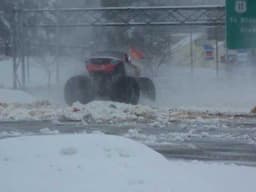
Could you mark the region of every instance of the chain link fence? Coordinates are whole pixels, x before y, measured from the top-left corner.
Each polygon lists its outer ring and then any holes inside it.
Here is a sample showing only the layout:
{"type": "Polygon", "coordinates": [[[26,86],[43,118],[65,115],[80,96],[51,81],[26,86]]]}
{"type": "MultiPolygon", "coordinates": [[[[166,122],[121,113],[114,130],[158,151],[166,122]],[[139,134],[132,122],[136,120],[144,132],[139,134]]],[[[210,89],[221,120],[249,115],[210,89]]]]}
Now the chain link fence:
{"type": "Polygon", "coordinates": [[[180,6],[178,7],[146,7],[98,8],[44,9],[17,9],[12,12],[12,47],[14,88],[24,88],[38,83],[49,86],[62,83],[69,76],[75,73],[81,73],[85,72],[83,64],[85,58],[92,52],[100,50],[115,50],[128,51],[130,47],[135,47],[141,49],[148,58],[141,62],[152,71],[156,71],[159,66],[167,61],[171,61],[180,64],[190,65],[191,69],[196,63],[196,57],[205,57],[202,50],[196,51],[200,47],[207,41],[207,32],[206,28],[210,26],[223,26],[225,18],[224,6],[203,6],[199,7],[187,6],[180,6]],[[42,72],[41,78],[36,71],[40,69],[42,72]],[[181,38],[186,45],[184,49],[182,45],[181,38]],[[184,51],[183,55],[177,56],[180,51],[184,51]],[[179,49],[179,43],[182,48],[183,50],[179,49]],[[187,57],[183,62],[184,56],[187,57]]]}

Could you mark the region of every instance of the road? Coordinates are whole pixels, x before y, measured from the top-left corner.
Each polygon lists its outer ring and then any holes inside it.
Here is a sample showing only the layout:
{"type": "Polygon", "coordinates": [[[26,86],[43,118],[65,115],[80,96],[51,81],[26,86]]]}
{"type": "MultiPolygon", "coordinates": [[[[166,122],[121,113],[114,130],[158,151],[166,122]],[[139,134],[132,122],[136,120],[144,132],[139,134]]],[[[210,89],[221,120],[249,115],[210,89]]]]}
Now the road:
{"type": "Polygon", "coordinates": [[[209,119],[206,121],[192,121],[182,120],[173,122],[167,127],[155,127],[151,125],[131,123],[124,125],[85,125],[80,122],[63,122],[41,121],[0,122],[0,139],[6,139],[10,137],[15,137],[27,135],[38,135],[61,134],[88,133],[97,132],[114,135],[124,136],[143,143],[164,155],[169,159],[201,160],[208,161],[217,161],[233,163],[251,166],[256,166],[256,118],[242,118],[222,120],[209,119]]]}

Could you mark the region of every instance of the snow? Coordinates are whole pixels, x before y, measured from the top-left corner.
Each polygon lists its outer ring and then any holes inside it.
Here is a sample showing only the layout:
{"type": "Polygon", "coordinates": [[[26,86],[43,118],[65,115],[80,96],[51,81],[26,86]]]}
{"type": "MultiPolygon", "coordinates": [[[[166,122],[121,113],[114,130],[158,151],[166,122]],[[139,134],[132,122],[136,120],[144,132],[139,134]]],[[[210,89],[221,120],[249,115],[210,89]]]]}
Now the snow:
{"type": "Polygon", "coordinates": [[[133,105],[108,101],[93,101],[93,102],[83,105],[79,103],[74,103],[74,104],[71,108],[67,108],[63,115],[67,118],[73,118],[73,120],[83,120],[89,123],[91,122],[98,123],[117,123],[125,121],[130,122],[136,121],[137,122],[144,122],[151,119],[155,119],[156,114],[158,111],[150,107],[141,105],[133,105]],[[77,112],[74,112],[74,108],[75,110],[77,112]],[[73,116],[71,115],[69,114],[73,114],[73,116]]]}
{"type": "Polygon", "coordinates": [[[18,121],[47,120],[53,120],[57,119],[57,113],[58,113],[60,109],[56,109],[55,106],[51,105],[46,101],[35,101],[37,102],[27,103],[29,104],[23,103],[1,103],[0,106],[0,121],[14,121],[12,120],[18,121]]]}
{"type": "Polygon", "coordinates": [[[199,191],[210,192],[238,192],[245,191],[250,192],[255,191],[256,184],[255,183],[256,169],[252,167],[247,167],[232,165],[228,165],[220,163],[205,163],[196,161],[188,162],[184,162],[180,161],[174,162],[171,161],[170,166],[170,170],[175,173],[176,173],[176,177],[183,176],[184,182],[180,187],[180,191],[184,191],[195,192],[199,191]],[[184,180],[187,178],[189,178],[187,182],[184,180]]]}
{"type": "Polygon", "coordinates": [[[71,121],[80,121],[86,124],[100,124],[137,123],[152,123],[153,126],[158,124],[165,125],[168,123],[169,114],[169,110],[163,110],[152,108],[148,106],[140,105],[134,105],[119,103],[108,101],[94,101],[85,105],[78,103],[74,103],[73,106],[59,106],[52,104],[47,101],[36,101],[29,103],[0,103],[0,121],[19,120],[48,120],[71,121]]]}
{"type": "Polygon", "coordinates": [[[69,106],[63,107],[52,104],[47,101],[37,101],[29,103],[0,103],[0,120],[4,121],[13,120],[27,120],[46,120],[69,121],[80,121],[87,125],[90,124],[111,124],[140,123],[144,123],[149,124],[153,126],[167,126],[170,122],[181,119],[194,120],[198,120],[202,116],[203,119],[212,118],[205,112],[194,112],[182,111],[167,109],[160,109],[142,105],[133,105],[127,104],[108,101],[94,101],[84,105],[78,102],[73,104],[73,106],[69,106]]]}
{"type": "Polygon", "coordinates": [[[36,99],[31,95],[22,91],[18,90],[4,89],[0,89],[0,103],[30,103],[36,101],[36,99]]]}
{"type": "MultiPolygon", "coordinates": [[[[53,131],[48,128],[44,128],[39,131],[43,136],[25,136],[18,132],[0,132],[0,191],[18,192],[47,191],[94,191],[119,191],[162,191],[185,192],[189,191],[220,192],[228,192],[255,191],[255,185],[256,172],[255,168],[232,165],[226,165],[222,163],[212,163],[173,161],[168,162],[165,158],[143,145],[127,139],[114,136],[107,136],[100,132],[96,134],[62,135],[57,131],[53,131]]],[[[240,112],[246,115],[250,116],[249,112],[256,102],[254,96],[256,92],[253,85],[253,77],[246,75],[252,73],[243,73],[239,70],[239,78],[230,77],[230,81],[221,77],[216,81],[215,71],[210,69],[196,69],[192,78],[188,78],[190,73],[164,68],[164,72],[156,80],[158,91],[157,102],[147,105],[133,105],[104,101],[94,101],[85,105],[78,102],[72,106],[60,105],[44,100],[40,100],[23,91],[7,89],[12,86],[12,64],[10,60],[0,61],[0,121],[12,121],[51,120],[55,122],[64,121],[79,121],[85,125],[98,124],[118,125],[133,124],[146,124],[157,127],[166,127],[170,123],[177,121],[194,121],[201,122],[218,121],[224,118],[232,120],[232,116],[240,112]],[[230,111],[233,113],[217,113],[220,111],[230,111]]],[[[31,75],[29,81],[29,86],[35,86],[37,91],[36,95],[41,95],[41,86],[52,85],[55,80],[55,72],[48,73],[48,68],[44,65],[47,58],[40,61],[31,60],[31,75]]],[[[152,134],[146,136],[134,129],[128,132],[125,137],[135,137],[147,144],[153,144],[168,141],[181,142],[187,137],[191,137],[193,133],[177,133],[161,134],[159,138],[152,134]]],[[[63,82],[70,76],[82,71],[83,65],[76,61],[66,60],[61,71],[61,78],[63,82]],[[80,65],[80,70],[72,64],[80,65]]],[[[172,48],[175,50],[189,43],[189,38],[185,38],[172,48]]],[[[232,137],[224,134],[211,137],[232,137]]],[[[193,39],[200,37],[195,34],[193,39]]],[[[247,137],[242,139],[251,139],[247,137]]]]}
{"type": "Polygon", "coordinates": [[[80,121],[86,125],[93,124],[118,124],[123,125],[127,123],[132,124],[148,124],[155,127],[165,127],[175,121],[181,120],[202,122],[211,120],[230,119],[235,115],[241,114],[246,116],[251,116],[254,114],[244,113],[225,113],[202,111],[193,111],[170,108],[160,108],[144,105],[133,105],[108,101],[93,101],[87,104],[82,104],[78,102],[75,103],[71,106],[61,106],[53,104],[46,100],[37,100],[25,92],[14,90],[0,89],[0,98],[2,98],[0,104],[0,121],[31,121],[38,120],[67,121],[80,121]]]}
{"type": "Polygon", "coordinates": [[[255,78],[254,69],[249,67],[247,69],[242,67],[236,71],[235,70],[226,75],[222,70],[217,78],[216,75],[216,70],[207,68],[195,69],[192,75],[190,69],[182,68],[172,68],[168,66],[163,66],[160,73],[162,75],[155,79],[155,82],[158,88],[158,93],[157,106],[161,108],[162,107],[175,108],[187,110],[197,110],[227,112],[248,112],[255,106],[256,102],[255,93],[256,95],[256,87],[254,86],[255,78]]]}
{"type": "MultiPolygon", "coordinates": [[[[29,88],[34,87],[47,88],[47,86],[51,86],[56,85],[56,62],[61,63],[60,79],[63,83],[70,77],[76,74],[78,74],[84,71],[84,65],[79,59],[75,59],[64,57],[57,60],[53,57],[45,56],[46,57],[30,58],[28,62],[30,66],[29,71],[29,76],[27,73],[26,80],[27,85],[29,88]]],[[[12,59],[5,59],[0,61],[0,88],[12,88],[13,84],[13,71],[12,67],[13,67],[12,59]]],[[[19,78],[21,78],[21,66],[18,69],[19,78]]]]}
{"type": "MultiPolygon", "coordinates": [[[[211,68],[202,59],[202,55],[198,53],[198,49],[193,50],[201,57],[200,62],[196,58],[193,74],[191,73],[189,63],[185,68],[183,63],[179,64],[185,59],[187,64],[190,61],[186,55],[189,51],[190,36],[186,36],[177,43],[172,46],[173,56],[172,60],[164,65],[160,68],[158,76],[153,79],[156,86],[157,94],[157,98],[155,103],[150,105],[156,106],[162,111],[166,108],[173,110],[174,108],[188,110],[197,110],[227,112],[248,112],[256,105],[256,100],[254,96],[256,92],[254,84],[255,80],[255,69],[249,66],[234,67],[230,72],[224,70],[224,64],[220,64],[220,71],[218,77],[216,75],[216,69],[211,68]],[[198,66],[201,61],[203,61],[203,66],[198,66]],[[177,64],[175,58],[181,60],[177,64]],[[175,64],[179,65],[176,69],[175,64]]],[[[35,97],[48,100],[55,104],[62,105],[63,110],[66,110],[63,93],[63,85],[69,77],[78,74],[85,73],[83,61],[77,59],[62,57],[57,60],[47,55],[45,58],[30,58],[30,76],[27,80],[28,86],[31,93],[35,97]],[[60,84],[56,87],[56,62],[61,63],[60,80],[60,84]],[[46,89],[48,85],[51,89],[46,89]]],[[[12,60],[4,60],[0,62],[0,87],[5,88],[12,88],[12,60]]],[[[195,42],[203,36],[199,33],[195,33],[192,37],[195,42]]],[[[7,98],[1,92],[0,99],[7,98]]]]}
{"type": "Polygon", "coordinates": [[[92,191],[96,192],[109,191],[115,192],[142,191],[148,192],[163,191],[170,192],[170,185],[168,173],[165,168],[169,163],[160,155],[141,144],[136,143],[130,140],[113,136],[95,135],[64,135],[62,136],[36,136],[7,139],[0,141],[0,169],[1,191],[19,192],[32,191],[42,192],[49,191],[60,191],[64,192],[77,191],[92,191]]]}
{"type": "Polygon", "coordinates": [[[86,124],[99,123],[111,123],[109,124],[124,122],[129,122],[152,123],[155,121],[159,122],[166,123],[168,114],[168,111],[165,113],[151,107],[142,105],[132,105],[107,101],[94,101],[85,105],[78,103],[80,102],[74,103],[72,107],[66,106],[58,106],[50,103],[50,102],[42,100],[38,100],[33,97],[29,94],[23,91],[17,90],[4,89],[0,89],[0,121],[16,120],[61,120],[78,121],[82,121],[86,124]]]}
{"type": "Polygon", "coordinates": [[[0,140],[0,169],[1,191],[18,192],[30,192],[60,191],[64,192],[77,191],[89,191],[100,192],[104,191],[121,192],[129,191],[153,192],[158,191],[165,192],[185,192],[189,191],[194,192],[198,191],[211,192],[228,192],[226,191],[239,192],[244,191],[253,192],[255,188],[256,169],[251,167],[247,167],[232,165],[226,165],[221,163],[211,164],[194,161],[189,162],[175,161],[168,161],[159,154],[155,152],[143,145],[130,140],[115,136],[110,136],[99,134],[82,134],[78,135],[31,136],[5,139],[0,140]]]}

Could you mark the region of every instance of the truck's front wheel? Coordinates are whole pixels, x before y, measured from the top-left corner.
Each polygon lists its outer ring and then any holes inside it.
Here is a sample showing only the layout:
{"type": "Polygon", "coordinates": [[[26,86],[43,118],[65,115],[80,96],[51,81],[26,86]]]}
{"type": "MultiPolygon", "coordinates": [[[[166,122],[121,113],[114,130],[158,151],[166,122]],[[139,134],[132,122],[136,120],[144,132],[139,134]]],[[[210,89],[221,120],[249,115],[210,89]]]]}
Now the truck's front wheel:
{"type": "Polygon", "coordinates": [[[65,100],[68,105],[72,105],[73,103],[77,101],[83,104],[85,104],[93,100],[94,98],[94,92],[93,87],[91,81],[88,77],[81,75],[70,78],[70,79],[66,82],[64,90],[64,96],[65,100]]]}

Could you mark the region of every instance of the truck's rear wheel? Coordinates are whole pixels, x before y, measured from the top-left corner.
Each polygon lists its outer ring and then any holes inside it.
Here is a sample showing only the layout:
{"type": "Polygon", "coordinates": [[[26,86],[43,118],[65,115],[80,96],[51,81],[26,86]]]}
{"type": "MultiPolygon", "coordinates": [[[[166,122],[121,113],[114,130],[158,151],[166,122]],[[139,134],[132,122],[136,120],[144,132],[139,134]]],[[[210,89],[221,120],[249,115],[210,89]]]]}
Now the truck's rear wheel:
{"type": "Polygon", "coordinates": [[[145,77],[142,77],[137,79],[142,95],[151,100],[155,100],[156,98],[156,91],[155,86],[152,80],[149,79],[145,77]]]}
{"type": "Polygon", "coordinates": [[[78,101],[83,104],[85,104],[93,100],[94,98],[94,92],[93,87],[91,81],[88,77],[81,75],[77,76],[76,76],[69,79],[66,84],[64,90],[64,96],[65,100],[68,105],[72,105],[74,102],[78,101]]]}
{"type": "Polygon", "coordinates": [[[137,82],[134,78],[130,77],[123,77],[113,84],[112,94],[111,96],[111,100],[115,101],[120,102],[131,104],[137,104],[139,100],[140,92],[139,86],[137,82]]]}

